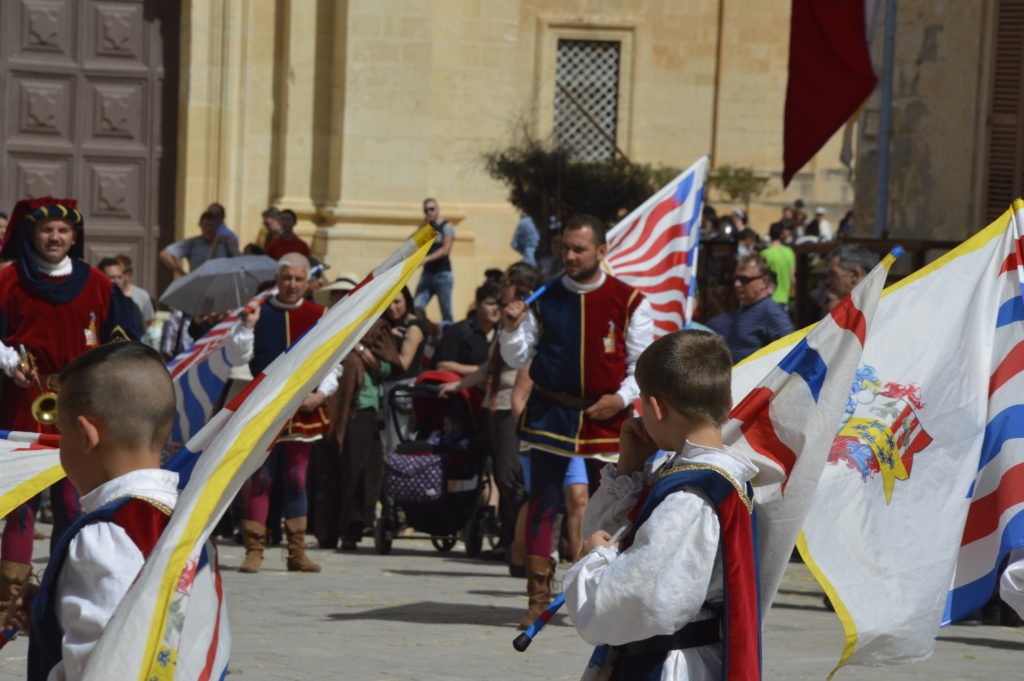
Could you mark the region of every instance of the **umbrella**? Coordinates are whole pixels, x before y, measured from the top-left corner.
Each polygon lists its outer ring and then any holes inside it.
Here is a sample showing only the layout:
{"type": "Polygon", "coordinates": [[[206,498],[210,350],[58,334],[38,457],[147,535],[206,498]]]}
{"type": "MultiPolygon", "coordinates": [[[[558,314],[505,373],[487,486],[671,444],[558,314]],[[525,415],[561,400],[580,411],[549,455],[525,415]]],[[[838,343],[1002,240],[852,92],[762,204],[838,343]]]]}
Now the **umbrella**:
{"type": "Polygon", "coordinates": [[[159,302],[193,316],[222,312],[235,309],[245,304],[255,295],[260,284],[275,278],[277,262],[266,255],[244,255],[230,258],[217,258],[208,260],[195,270],[171,283],[160,298],[159,302]]]}

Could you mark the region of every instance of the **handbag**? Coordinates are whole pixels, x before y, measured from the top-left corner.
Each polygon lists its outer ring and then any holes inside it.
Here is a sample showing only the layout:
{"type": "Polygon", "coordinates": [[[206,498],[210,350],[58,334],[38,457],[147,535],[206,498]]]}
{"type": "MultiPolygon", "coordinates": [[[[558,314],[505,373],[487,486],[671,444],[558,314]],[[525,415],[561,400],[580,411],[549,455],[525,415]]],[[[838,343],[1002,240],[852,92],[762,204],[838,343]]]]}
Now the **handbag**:
{"type": "Polygon", "coordinates": [[[442,497],[444,489],[443,484],[443,466],[442,457],[433,453],[415,454],[390,453],[385,462],[385,472],[384,490],[385,494],[398,502],[417,503],[434,501],[442,497]]]}

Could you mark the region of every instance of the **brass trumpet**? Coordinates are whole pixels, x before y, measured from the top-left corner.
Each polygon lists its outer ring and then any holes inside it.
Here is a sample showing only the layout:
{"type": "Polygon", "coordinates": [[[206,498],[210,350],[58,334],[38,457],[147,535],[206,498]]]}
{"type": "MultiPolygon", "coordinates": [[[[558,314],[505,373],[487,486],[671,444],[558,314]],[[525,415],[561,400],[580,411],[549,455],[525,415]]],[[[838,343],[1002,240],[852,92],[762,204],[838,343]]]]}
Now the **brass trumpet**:
{"type": "Polygon", "coordinates": [[[24,345],[19,345],[19,357],[21,361],[22,371],[28,376],[33,377],[41,394],[34,400],[31,406],[31,414],[38,423],[46,425],[53,425],[57,419],[57,394],[44,389],[40,380],[34,355],[26,349],[24,345]]]}

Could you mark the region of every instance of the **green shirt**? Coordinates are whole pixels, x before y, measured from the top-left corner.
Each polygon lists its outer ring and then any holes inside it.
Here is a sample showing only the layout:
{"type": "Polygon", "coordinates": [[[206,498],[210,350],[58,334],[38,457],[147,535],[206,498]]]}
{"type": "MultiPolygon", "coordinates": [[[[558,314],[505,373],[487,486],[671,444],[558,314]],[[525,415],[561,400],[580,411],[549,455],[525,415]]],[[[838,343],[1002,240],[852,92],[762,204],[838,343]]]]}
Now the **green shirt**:
{"type": "Polygon", "coordinates": [[[378,387],[380,379],[390,374],[391,366],[388,362],[381,360],[378,372],[374,373],[368,367],[364,372],[364,378],[362,386],[357,393],[354,402],[354,406],[355,410],[370,408],[380,411],[380,394],[378,387]]]}
{"type": "Polygon", "coordinates": [[[788,305],[790,298],[791,279],[796,266],[795,252],[790,247],[784,245],[780,246],[772,246],[764,249],[760,253],[776,276],[777,282],[776,289],[772,296],[773,300],[783,305],[788,305]]]}

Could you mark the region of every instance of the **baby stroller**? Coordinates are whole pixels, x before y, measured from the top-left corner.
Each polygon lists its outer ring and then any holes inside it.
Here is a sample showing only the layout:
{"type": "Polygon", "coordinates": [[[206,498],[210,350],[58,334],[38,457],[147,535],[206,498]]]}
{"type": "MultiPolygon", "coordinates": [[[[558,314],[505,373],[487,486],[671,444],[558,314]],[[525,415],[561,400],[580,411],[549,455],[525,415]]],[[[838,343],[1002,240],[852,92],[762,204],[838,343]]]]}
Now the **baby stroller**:
{"type": "Polygon", "coordinates": [[[435,548],[443,552],[451,550],[461,536],[469,556],[480,554],[486,527],[495,510],[486,504],[489,482],[483,474],[484,453],[477,439],[481,413],[481,398],[477,392],[466,390],[444,396],[440,395],[440,384],[460,379],[458,375],[450,372],[429,371],[421,374],[414,385],[395,385],[387,395],[394,418],[412,408],[412,429],[396,426],[395,430],[402,435],[394,451],[387,454],[380,513],[374,528],[374,547],[379,554],[388,554],[395,538],[412,538],[416,535],[398,534],[404,526],[429,535],[435,548]]]}

